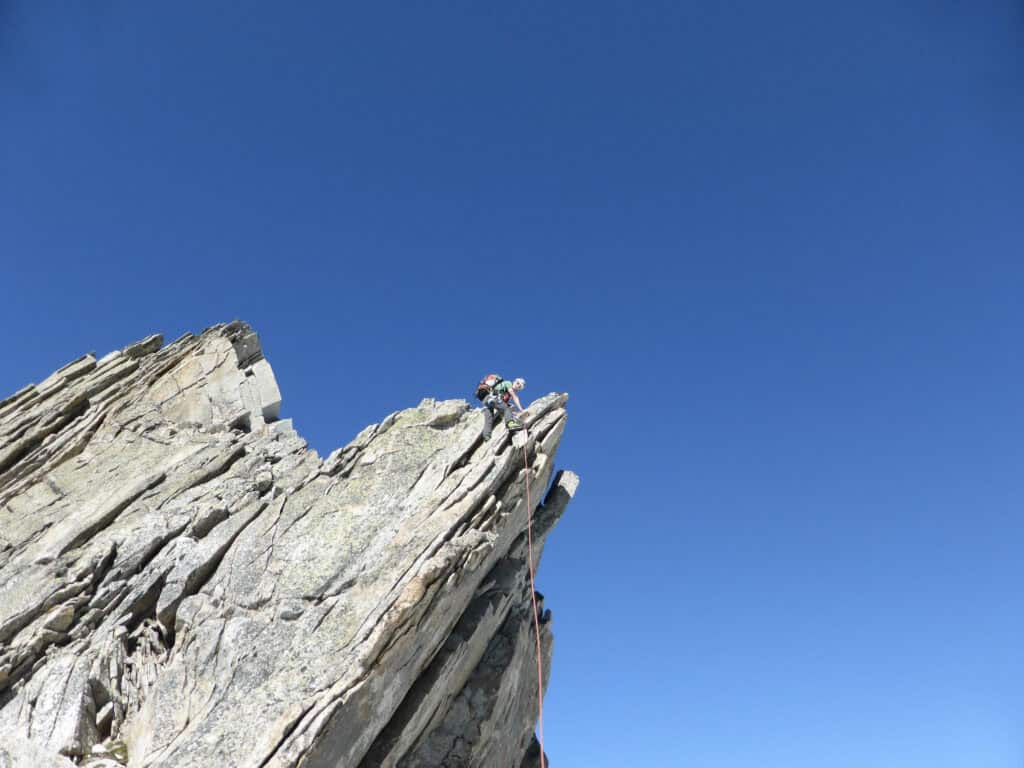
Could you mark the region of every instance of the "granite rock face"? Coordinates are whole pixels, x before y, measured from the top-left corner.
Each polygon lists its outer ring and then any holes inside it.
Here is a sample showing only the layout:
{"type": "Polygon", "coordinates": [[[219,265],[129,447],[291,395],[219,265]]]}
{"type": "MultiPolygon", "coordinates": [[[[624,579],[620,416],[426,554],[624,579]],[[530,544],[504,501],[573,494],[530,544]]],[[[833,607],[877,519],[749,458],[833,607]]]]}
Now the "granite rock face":
{"type": "MultiPolygon", "coordinates": [[[[154,336],[98,360],[89,354],[0,402],[0,768],[39,766],[300,767],[538,766],[536,652],[526,538],[528,506],[533,506],[534,559],[577,487],[572,472],[554,473],[554,458],[566,421],[566,394],[550,394],[532,403],[524,419],[528,431],[511,436],[499,425],[488,443],[481,439],[484,414],[463,401],[425,401],[366,428],[348,445],[321,459],[280,415],[281,395],[254,331],[239,321],[164,345],[154,336]]],[[[541,607],[544,680],[551,658],[550,613],[541,607]]]]}

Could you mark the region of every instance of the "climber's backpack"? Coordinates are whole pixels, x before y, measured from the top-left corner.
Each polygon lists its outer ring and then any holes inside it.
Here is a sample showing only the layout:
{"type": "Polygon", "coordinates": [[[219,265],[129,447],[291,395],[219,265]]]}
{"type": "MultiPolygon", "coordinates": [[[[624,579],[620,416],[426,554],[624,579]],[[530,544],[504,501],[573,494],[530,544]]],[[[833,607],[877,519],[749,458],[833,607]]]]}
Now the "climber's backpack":
{"type": "Polygon", "coordinates": [[[476,396],[478,400],[483,401],[491,392],[494,386],[495,386],[503,380],[501,376],[497,374],[488,374],[485,378],[481,380],[477,387],[476,396]]]}

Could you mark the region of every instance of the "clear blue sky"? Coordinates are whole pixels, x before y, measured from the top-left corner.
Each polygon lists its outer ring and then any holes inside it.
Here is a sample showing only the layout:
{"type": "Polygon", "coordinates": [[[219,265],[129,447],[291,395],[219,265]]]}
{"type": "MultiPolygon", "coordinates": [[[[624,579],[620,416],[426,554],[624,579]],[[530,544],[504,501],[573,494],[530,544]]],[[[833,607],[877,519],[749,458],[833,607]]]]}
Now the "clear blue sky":
{"type": "Polygon", "coordinates": [[[284,394],[284,413],[322,454],[346,442],[366,424],[427,397],[465,397],[485,371],[526,376],[530,395],[569,390],[571,421],[558,463],[582,474],[580,494],[550,541],[539,579],[555,617],[556,659],[546,710],[547,745],[557,768],[634,765],[705,768],[1019,768],[1024,760],[1024,661],[1021,301],[1024,291],[1024,7],[1008,0],[879,2],[664,2],[236,3],[0,2],[0,324],[4,338],[0,391],[11,392],[89,349],[104,353],[157,330],[170,337],[240,317],[258,328],[284,394]]]}

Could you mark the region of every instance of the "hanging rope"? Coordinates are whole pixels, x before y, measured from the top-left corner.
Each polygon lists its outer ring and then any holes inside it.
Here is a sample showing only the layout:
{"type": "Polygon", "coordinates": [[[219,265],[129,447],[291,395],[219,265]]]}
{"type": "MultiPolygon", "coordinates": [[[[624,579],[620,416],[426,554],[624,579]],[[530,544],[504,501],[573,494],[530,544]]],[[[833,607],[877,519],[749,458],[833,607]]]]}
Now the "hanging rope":
{"type": "Polygon", "coordinates": [[[537,658],[538,708],[538,729],[540,749],[540,768],[545,768],[544,734],[543,725],[543,711],[542,652],[540,638],[540,623],[536,595],[533,551],[532,540],[532,529],[533,507],[531,499],[530,480],[530,470],[527,450],[528,432],[526,441],[524,439],[523,447],[524,463],[526,470],[526,493],[528,513],[528,561],[536,642],[537,658]]]}

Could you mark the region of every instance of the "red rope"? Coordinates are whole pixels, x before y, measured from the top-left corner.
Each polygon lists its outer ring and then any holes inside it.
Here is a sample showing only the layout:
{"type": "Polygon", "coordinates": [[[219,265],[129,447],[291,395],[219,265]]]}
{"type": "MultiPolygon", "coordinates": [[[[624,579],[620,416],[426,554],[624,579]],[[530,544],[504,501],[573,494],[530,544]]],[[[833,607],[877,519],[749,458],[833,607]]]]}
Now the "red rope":
{"type": "Polygon", "coordinates": [[[526,470],[526,491],[528,511],[528,560],[537,651],[537,671],[539,719],[540,768],[545,768],[545,760],[543,720],[542,650],[541,650],[539,617],[536,597],[535,578],[533,563],[532,526],[533,507],[531,502],[530,483],[530,470],[525,440],[523,445],[524,463],[526,470]]]}

